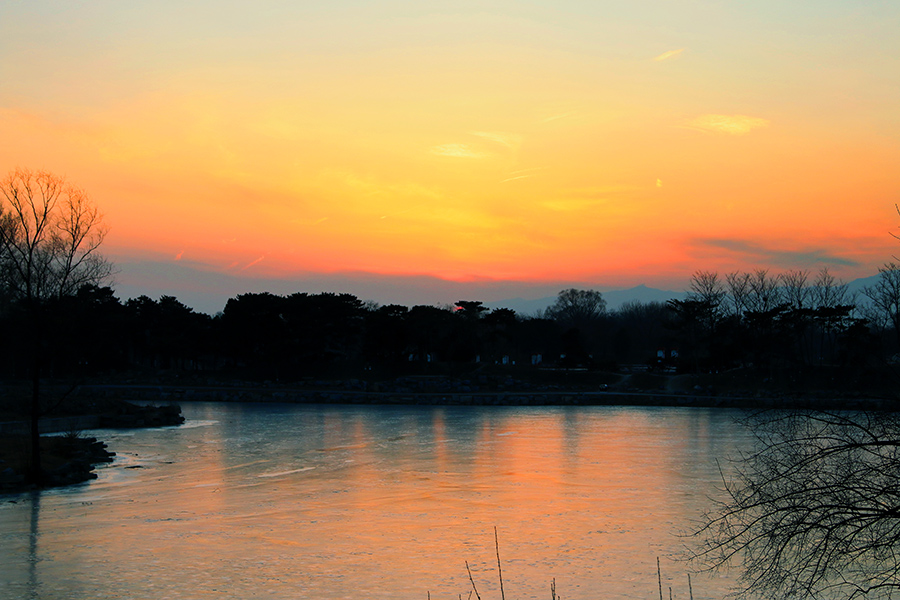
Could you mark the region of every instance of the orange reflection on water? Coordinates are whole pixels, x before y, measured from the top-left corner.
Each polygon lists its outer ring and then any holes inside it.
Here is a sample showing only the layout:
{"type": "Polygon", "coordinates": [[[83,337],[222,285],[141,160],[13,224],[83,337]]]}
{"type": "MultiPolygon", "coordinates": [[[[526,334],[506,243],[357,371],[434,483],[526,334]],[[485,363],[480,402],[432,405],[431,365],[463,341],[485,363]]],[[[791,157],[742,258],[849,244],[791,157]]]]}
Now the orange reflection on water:
{"type": "MultiPolygon", "coordinates": [[[[73,493],[46,495],[40,507],[36,600],[55,599],[48,582],[64,582],[74,598],[113,597],[125,590],[141,590],[140,598],[391,598],[414,597],[455,598],[471,589],[464,562],[468,561],[482,595],[498,594],[493,528],[498,527],[506,593],[515,598],[545,598],[552,577],[569,598],[648,598],[656,594],[656,556],[664,557],[664,585],[684,589],[684,568],[665,559],[683,543],[676,536],[703,508],[717,476],[713,459],[740,440],[740,433],[726,418],[711,412],[661,409],[278,407],[226,405],[194,408],[209,423],[201,427],[140,432],[113,441],[118,452],[129,448],[136,456],[103,472],[100,480],[73,493]]],[[[704,581],[695,579],[695,598],[704,598],[704,581]]]]}

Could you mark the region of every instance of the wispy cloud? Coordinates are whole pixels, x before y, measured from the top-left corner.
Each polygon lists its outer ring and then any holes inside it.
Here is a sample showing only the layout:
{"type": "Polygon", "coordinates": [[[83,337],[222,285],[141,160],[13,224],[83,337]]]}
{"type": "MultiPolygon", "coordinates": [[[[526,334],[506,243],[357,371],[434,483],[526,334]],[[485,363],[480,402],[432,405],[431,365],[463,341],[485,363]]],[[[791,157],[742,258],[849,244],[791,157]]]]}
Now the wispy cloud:
{"type": "Polygon", "coordinates": [[[552,115],[541,120],[540,123],[548,123],[554,121],[571,117],[576,115],[577,113],[573,111],[552,115]]]}
{"type": "Polygon", "coordinates": [[[261,256],[244,266],[241,270],[242,271],[246,270],[255,265],[263,261],[265,257],[266,256],[261,256]]]}
{"type": "Polygon", "coordinates": [[[695,244],[701,247],[723,250],[743,256],[746,260],[788,268],[800,266],[833,265],[854,267],[859,266],[858,262],[834,254],[825,249],[813,248],[802,250],[786,250],[768,247],[750,241],[742,240],[707,238],[694,240],[695,244]]]}
{"type": "Polygon", "coordinates": [[[770,123],[767,119],[752,117],[744,115],[733,115],[707,114],[696,118],[688,123],[688,127],[694,129],[707,132],[735,135],[742,135],[750,132],[756,129],[767,127],[770,123]]]}
{"type": "Polygon", "coordinates": [[[523,140],[523,136],[517,134],[504,132],[491,132],[471,131],[470,134],[514,149],[519,147],[523,140]]]}
{"type": "Polygon", "coordinates": [[[528,174],[524,175],[520,175],[507,178],[500,181],[500,183],[504,183],[507,182],[526,178],[533,177],[533,174],[528,174]]]}
{"type": "Polygon", "coordinates": [[[467,158],[485,158],[490,155],[467,144],[452,143],[435,146],[431,150],[432,153],[437,155],[450,157],[467,158]]]}
{"type": "Polygon", "coordinates": [[[508,177],[499,181],[502,183],[532,177],[536,175],[540,171],[547,169],[547,167],[535,167],[524,169],[513,171],[507,173],[508,177]]]}
{"type": "Polygon", "coordinates": [[[679,57],[683,53],[685,48],[679,49],[668,51],[653,58],[654,61],[663,61],[679,57]]]}

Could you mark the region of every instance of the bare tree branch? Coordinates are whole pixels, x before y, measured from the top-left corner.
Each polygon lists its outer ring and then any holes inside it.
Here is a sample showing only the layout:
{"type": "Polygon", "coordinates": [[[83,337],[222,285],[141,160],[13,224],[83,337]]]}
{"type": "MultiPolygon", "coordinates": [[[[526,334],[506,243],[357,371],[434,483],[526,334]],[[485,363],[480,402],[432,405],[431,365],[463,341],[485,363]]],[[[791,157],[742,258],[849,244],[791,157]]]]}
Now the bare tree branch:
{"type": "Polygon", "coordinates": [[[111,264],[98,253],[106,233],[99,211],[93,206],[83,191],[65,183],[63,179],[47,172],[35,172],[20,169],[13,172],[0,183],[0,284],[10,297],[32,303],[38,303],[72,294],[85,284],[100,283],[112,274],[111,264]]]}
{"type": "Polygon", "coordinates": [[[41,415],[40,381],[44,351],[47,309],[54,301],[74,294],[85,284],[99,284],[111,275],[112,265],[98,252],[105,235],[100,213],[91,203],[83,191],[66,183],[64,179],[47,172],[17,169],[0,181],[0,299],[7,305],[17,305],[23,309],[29,332],[28,344],[32,365],[32,387],[30,429],[31,439],[31,457],[30,478],[40,486],[42,482],[39,437],[39,419],[41,415]]]}
{"type": "Polygon", "coordinates": [[[755,415],[751,423],[757,435],[757,450],[737,460],[733,477],[724,479],[725,498],[706,517],[695,535],[699,543],[692,558],[703,568],[714,570],[728,566],[740,566],[742,593],[748,597],[812,599],[893,598],[900,594],[900,417],[890,413],[771,413],[755,415]]]}

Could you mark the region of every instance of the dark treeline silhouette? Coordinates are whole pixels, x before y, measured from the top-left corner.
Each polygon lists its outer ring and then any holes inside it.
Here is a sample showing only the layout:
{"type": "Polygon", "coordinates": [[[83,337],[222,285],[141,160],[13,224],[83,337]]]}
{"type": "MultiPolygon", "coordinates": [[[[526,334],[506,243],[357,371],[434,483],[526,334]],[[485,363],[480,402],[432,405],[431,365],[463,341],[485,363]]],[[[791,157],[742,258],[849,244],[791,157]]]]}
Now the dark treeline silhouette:
{"type": "MultiPolygon", "coordinates": [[[[867,290],[859,303],[826,269],[811,277],[806,271],[792,271],[775,276],[764,270],[725,275],[702,271],[694,274],[687,298],[663,303],[630,302],[610,312],[599,291],[563,289],[554,305],[539,315],[524,316],[503,308],[490,310],[477,300],[461,300],[450,306],[375,305],[348,294],[327,293],[279,295],[251,292],[229,299],[222,312],[214,316],[197,313],[173,297],[118,299],[110,288],[85,284],[73,295],[62,296],[46,305],[46,377],[91,377],[138,371],[203,372],[256,379],[288,381],[311,377],[357,377],[368,373],[387,376],[438,370],[438,365],[487,364],[547,368],[613,370],[624,365],[668,372],[717,372],[742,367],[765,372],[784,368],[883,365],[900,350],[900,267],[890,264],[883,267],[878,284],[867,290]]],[[[0,371],[6,376],[27,378],[30,359],[13,342],[0,346],[0,371]]],[[[27,339],[28,321],[21,319],[16,301],[8,300],[0,311],[0,322],[9,340],[27,339]]]]}
{"type": "Polygon", "coordinates": [[[775,276],[761,269],[751,273],[730,273],[723,280],[716,273],[701,271],[693,276],[687,299],[669,301],[681,347],[680,359],[685,367],[695,370],[716,370],[752,365],[761,369],[808,366],[858,366],[870,361],[883,360],[884,338],[870,324],[870,307],[861,308],[845,286],[824,269],[812,280],[806,271],[789,271],[775,276]]]}

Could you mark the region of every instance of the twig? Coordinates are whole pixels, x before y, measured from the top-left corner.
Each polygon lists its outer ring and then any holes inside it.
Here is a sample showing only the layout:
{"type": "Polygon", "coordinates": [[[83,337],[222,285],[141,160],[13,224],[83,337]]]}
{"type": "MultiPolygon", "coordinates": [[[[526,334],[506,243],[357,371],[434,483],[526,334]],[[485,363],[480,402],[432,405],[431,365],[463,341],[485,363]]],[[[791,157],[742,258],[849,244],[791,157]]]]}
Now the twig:
{"type": "Polygon", "coordinates": [[[660,560],[658,556],[657,559],[657,571],[658,575],[659,595],[659,600],[663,600],[663,595],[661,581],[661,577],[660,560]]]}
{"type": "Polygon", "coordinates": [[[689,574],[688,572],[687,577],[688,578],[689,594],[690,600],[693,600],[692,589],[690,572],[689,574]]]}
{"type": "Polygon", "coordinates": [[[477,600],[481,600],[480,596],[477,591],[477,587],[476,586],[473,578],[467,561],[465,561],[466,568],[477,599],[477,600]]]}
{"type": "Polygon", "coordinates": [[[497,528],[498,527],[494,526],[495,540],[495,544],[497,560],[501,595],[501,600],[505,600],[502,575],[502,571],[499,550],[499,546],[497,528]]]}

